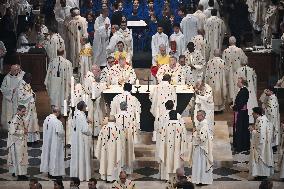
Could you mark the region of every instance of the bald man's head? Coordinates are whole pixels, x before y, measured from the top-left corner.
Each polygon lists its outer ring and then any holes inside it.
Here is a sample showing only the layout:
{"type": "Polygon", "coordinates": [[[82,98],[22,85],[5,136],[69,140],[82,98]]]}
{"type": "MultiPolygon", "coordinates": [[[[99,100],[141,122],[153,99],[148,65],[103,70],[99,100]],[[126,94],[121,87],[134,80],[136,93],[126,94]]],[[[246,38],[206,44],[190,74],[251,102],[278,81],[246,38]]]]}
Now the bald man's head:
{"type": "Polygon", "coordinates": [[[91,69],[93,74],[94,74],[95,77],[99,77],[101,72],[100,67],[98,65],[94,64],[91,69]]]}
{"type": "Polygon", "coordinates": [[[17,75],[20,71],[20,66],[17,64],[15,64],[11,66],[10,71],[11,75],[17,75]]]}
{"type": "Polygon", "coordinates": [[[53,106],[52,108],[52,112],[55,116],[56,115],[57,118],[59,116],[61,112],[60,113],[60,108],[57,106],[53,106]]]}
{"type": "Polygon", "coordinates": [[[217,57],[221,57],[221,53],[220,49],[215,49],[214,52],[214,56],[217,57]]]}
{"type": "Polygon", "coordinates": [[[185,172],[183,168],[177,168],[176,170],[176,174],[179,178],[179,176],[184,176],[185,174],[185,172]]]}
{"type": "Polygon", "coordinates": [[[121,171],[119,175],[119,176],[121,183],[125,183],[127,178],[127,175],[125,171],[121,171]]]}

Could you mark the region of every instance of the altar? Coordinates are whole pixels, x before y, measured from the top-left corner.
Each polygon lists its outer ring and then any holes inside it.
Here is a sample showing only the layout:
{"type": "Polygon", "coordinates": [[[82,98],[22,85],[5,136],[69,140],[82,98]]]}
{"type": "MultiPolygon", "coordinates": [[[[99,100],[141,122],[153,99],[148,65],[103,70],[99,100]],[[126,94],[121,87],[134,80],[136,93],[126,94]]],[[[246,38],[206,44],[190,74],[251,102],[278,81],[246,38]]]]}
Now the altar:
{"type": "MultiPolygon", "coordinates": [[[[148,85],[133,85],[132,94],[133,95],[138,99],[141,104],[140,126],[141,130],[143,131],[152,132],[154,129],[154,118],[150,111],[151,106],[151,102],[149,98],[149,94],[153,89],[155,85],[149,85],[149,91],[148,89],[148,85]],[[139,91],[137,94],[137,88],[134,87],[139,87],[138,90],[139,91]]],[[[177,98],[177,109],[176,107],[177,112],[181,114],[185,109],[187,106],[193,95],[194,91],[192,86],[184,85],[176,85],[175,88],[176,88],[177,98]]],[[[114,97],[118,94],[122,93],[123,91],[123,87],[118,85],[111,85],[109,88],[103,91],[103,96],[105,100],[105,102],[109,105],[114,97]]]]}

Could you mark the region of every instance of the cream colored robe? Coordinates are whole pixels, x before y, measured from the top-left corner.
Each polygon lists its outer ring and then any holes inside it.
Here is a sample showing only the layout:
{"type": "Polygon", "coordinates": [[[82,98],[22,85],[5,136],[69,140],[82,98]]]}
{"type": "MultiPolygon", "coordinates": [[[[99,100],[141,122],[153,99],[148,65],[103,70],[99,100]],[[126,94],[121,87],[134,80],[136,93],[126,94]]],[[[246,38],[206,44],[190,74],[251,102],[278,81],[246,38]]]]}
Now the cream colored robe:
{"type": "Polygon", "coordinates": [[[249,169],[250,173],[253,177],[260,176],[271,176],[274,172],[274,164],[272,146],[272,138],[273,132],[272,134],[273,128],[271,122],[269,121],[265,115],[264,115],[257,118],[255,124],[255,128],[256,129],[251,132],[251,140],[250,161],[250,165],[249,169]]]}
{"type": "Polygon", "coordinates": [[[122,147],[123,137],[122,132],[122,128],[116,126],[114,122],[109,122],[108,124],[103,126],[100,132],[96,147],[95,154],[95,155],[100,162],[100,166],[99,171],[102,180],[113,181],[119,178],[118,177],[118,176],[121,169],[122,154],[123,150],[122,147]]]}
{"type": "Polygon", "coordinates": [[[61,56],[57,56],[56,58],[52,59],[48,66],[47,74],[44,83],[46,87],[48,94],[50,98],[51,105],[54,105],[60,107],[63,111],[64,101],[64,100],[68,100],[68,99],[70,95],[71,75],[72,77],[73,73],[72,63],[63,57],[61,56]]]}
{"type": "Polygon", "coordinates": [[[234,45],[232,45],[225,49],[223,53],[222,58],[226,63],[226,77],[228,88],[229,93],[228,94],[228,98],[229,102],[230,102],[234,101],[235,97],[237,94],[235,90],[235,78],[236,73],[240,67],[241,67],[242,63],[247,62],[247,57],[241,48],[239,48],[234,45]]]}
{"type": "MultiPolygon", "coordinates": [[[[46,51],[48,57],[50,61],[57,57],[57,51],[60,50],[64,50],[65,53],[65,43],[60,34],[56,33],[55,33],[50,36],[49,35],[46,41],[45,39],[44,46],[44,47],[46,51]]],[[[65,55],[64,56],[65,58],[65,55]]]]}
{"type": "MultiPolygon", "coordinates": [[[[26,108],[26,114],[24,118],[26,126],[28,130],[28,135],[27,142],[34,142],[40,140],[39,126],[38,123],[37,112],[35,104],[35,94],[32,89],[30,84],[27,83],[23,80],[19,82],[19,86],[16,92],[17,98],[17,106],[20,105],[24,105],[26,108]]],[[[14,111],[16,112],[16,108],[14,111]]]]}
{"type": "Polygon", "coordinates": [[[9,128],[7,144],[8,154],[8,158],[7,163],[9,167],[9,173],[15,173],[16,176],[21,175],[27,175],[28,159],[27,135],[24,134],[24,129],[28,129],[25,125],[25,120],[20,116],[16,114],[11,121],[9,128]]]}
{"type": "Polygon", "coordinates": [[[195,69],[191,69],[192,71],[195,82],[200,81],[203,79],[203,74],[205,67],[206,62],[205,61],[204,57],[202,55],[201,51],[197,50],[191,53],[187,50],[184,54],[186,58],[186,64],[188,65],[190,64],[195,67],[195,69]]]}
{"type": "Polygon", "coordinates": [[[124,81],[129,83],[134,84],[134,83],[136,79],[136,75],[134,70],[131,66],[127,65],[126,64],[124,68],[122,68],[119,64],[115,64],[117,65],[114,65],[110,68],[109,73],[110,79],[110,83],[113,85],[118,85],[119,78],[120,79],[124,79],[124,81]]]}
{"type": "Polygon", "coordinates": [[[161,82],[164,75],[167,74],[171,75],[171,84],[176,85],[184,84],[185,82],[185,77],[182,68],[179,63],[176,63],[176,65],[173,69],[167,64],[163,65],[159,68],[157,73],[156,76],[159,84],[161,82]]]}
{"type": "Polygon", "coordinates": [[[170,174],[171,174],[175,173],[177,168],[180,168],[184,166],[184,162],[187,158],[186,154],[187,150],[187,132],[184,123],[177,120],[169,120],[169,121],[165,123],[165,127],[164,128],[161,132],[161,138],[165,138],[162,140],[160,144],[161,148],[158,155],[159,159],[160,166],[161,178],[163,180],[169,180],[170,178],[170,174]]]}
{"type": "Polygon", "coordinates": [[[206,83],[211,86],[213,94],[214,107],[214,111],[221,111],[225,109],[225,105],[227,94],[227,90],[225,72],[225,61],[223,60],[219,57],[214,57],[214,58],[208,61],[206,70],[205,79],[206,83]]]}

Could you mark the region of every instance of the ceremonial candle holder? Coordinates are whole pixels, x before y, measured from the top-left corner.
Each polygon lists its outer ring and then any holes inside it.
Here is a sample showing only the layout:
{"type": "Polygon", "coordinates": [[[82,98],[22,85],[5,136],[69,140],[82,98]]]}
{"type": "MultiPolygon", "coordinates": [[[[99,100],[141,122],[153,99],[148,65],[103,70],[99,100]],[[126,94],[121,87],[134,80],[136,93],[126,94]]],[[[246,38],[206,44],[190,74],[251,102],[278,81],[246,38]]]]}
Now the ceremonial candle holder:
{"type": "Polygon", "coordinates": [[[136,93],[139,93],[139,88],[141,88],[141,86],[134,86],[136,89],[136,93]]]}
{"type": "MultiPolygon", "coordinates": [[[[92,156],[93,154],[93,159],[95,159],[95,150],[94,145],[95,147],[94,142],[95,138],[94,134],[95,128],[95,117],[93,116],[92,131],[92,141],[93,147],[92,146],[93,150],[92,154],[93,152],[92,156]]],[[[96,98],[93,98],[91,99],[93,103],[93,112],[94,110],[96,98]]]]}
{"type": "Polygon", "coordinates": [[[67,115],[63,115],[64,121],[65,127],[64,125],[65,135],[64,144],[64,148],[65,160],[67,157],[67,123],[69,112],[68,110],[67,115]]]}

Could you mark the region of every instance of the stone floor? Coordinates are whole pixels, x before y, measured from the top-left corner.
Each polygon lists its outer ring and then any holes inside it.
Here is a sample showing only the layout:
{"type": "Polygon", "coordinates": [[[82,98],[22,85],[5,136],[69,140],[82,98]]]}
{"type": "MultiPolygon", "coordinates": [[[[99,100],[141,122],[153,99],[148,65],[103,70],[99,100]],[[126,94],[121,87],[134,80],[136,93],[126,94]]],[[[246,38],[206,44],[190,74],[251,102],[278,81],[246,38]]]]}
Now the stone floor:
{"type": "MultiPolygon", "coordinates": [[[[215,132],[214,151],[215,162],[214,165],[214,181],[212,185],[203,187],[201,188],[218,188],[222,189],[229,188],[239,188],[241,184],[241,188],[257,188],[260,182],[250,181],[252,177],[249,177],[248,168],[249,152],[237,153],[232,152],[230,144],[232,132],[231,121],[233,119],[231,110],[227,109],[223,113],[215,115],[216,127],[218,126],[217,132],[215,132]]],[[[129,177],[137,182],[137,188],[141,189],[160,188],[164,188],[165,184],[166,183],[159,180],[159,172],[158,165],[153,158],[155,145],[151,141],[151,133],[141,133],[141,143],[135,146],[135,152],[137,159],[134,166],[134,173],[129,177]]],[[[0,130],[0,188],[10,189],[23,188],[28,188],[28,182],[15,182],[15,179],[7,172],[6,157],[7,159],[6,140],[7,136],[5,132],[0,130]]],[[[34,145],[28,149],[29,157],[29,163],[28,174],[33,177],[37,177],[45,188],[52,188],[52,183],[45,175],[40,173],[39,169],[41,149],[41,145],[34,145]]],[[[40,127],[44,119],[50,112],[50,106],[48,97],[45,91],[36,92],[36,104],[39,121],[40,127]]],[[[136,69],[136,72],[139,79],[146,79],[150,73],[148,69],[136,69]]],[[[284,188],[284,183],[279,181],[278,177],[279,174],[276,170],[276,174],[272,178],[274,181],[274,188],[284,188]]],[[[94,169],[93,176],[99,178],[98,170],[99,162],[94,159],[93,164],[94,169]]],[[[66,160],[66,174],[69,174],[69,167],[70,155],[66,160]]],[[[105,184],[102,180],[98,183],[104,188],[110,188],[110,185],[105,184]]],[[[191,175],[191,169],[187,167],[185,169],[187,175],[191,175]]],[[[66,181],[69,177],[64,177],[66,187],[70,184],[66,181]]],[[[86,188],[87,184],[83,183],[81,188],[86,188]]],[[[143,84],[144,80],[140,82],[143,84]]]]}

